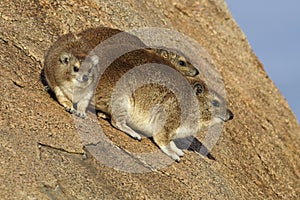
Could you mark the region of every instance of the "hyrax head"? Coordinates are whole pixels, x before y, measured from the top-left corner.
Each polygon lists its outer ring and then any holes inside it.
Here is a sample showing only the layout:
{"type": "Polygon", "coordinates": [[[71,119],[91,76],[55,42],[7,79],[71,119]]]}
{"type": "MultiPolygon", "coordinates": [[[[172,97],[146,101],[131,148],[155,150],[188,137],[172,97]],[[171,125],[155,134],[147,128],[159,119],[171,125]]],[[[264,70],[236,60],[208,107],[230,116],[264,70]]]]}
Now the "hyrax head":
{"type": "Polygon", "coordinates": [[[96,67],[95,67],[98,63],[98,56],[94,55],[93,56],[85,57],[86,54],[71,53],[67,52],[63,52],[60,56],[61,69],[62,67],[66,76],[66,80],[74,83],[76,87],[81,87],[83,88],[91,84],[92,80],[93,82],[96,74],[96,67]]]}
{"type": "Polygon", "coordinates": [[[231,110],[227,109],[226,106],[226,100],[219,94],[216,91],[210,90],[210,101],[213,112],[213,121],[211,122],[215,123],[222,122],[220,121],[226,122],[233,119],[234,117],[234,115],[231,110]]]}
{"type": "Polygon", "coordinates": [[[171,62],[176,68],[179,71],[184,75],[186,76],[193,77],[199,74],[199,73],[198,69],[193,66],[186,58],[178,53],[175,52],[175,51],[163,49],[162,48],[158,48],[156,49],[151,49],[153,50],[158,54],[160,55],[171,62]]]}
{"type": "Polygon", "coordinates": [[[197,97],[199,106],[201,122],[206,126],[212,125],[223,121],[224,122],[231,120],[234,116],[232,112],[228,109],[226,107],[226,100],[220,95],[216,92],[212,90],[209,90],[207,85],[202,81],[198,80],[194,80],[196,81],[192,81],[193,89],[197,97]]]}

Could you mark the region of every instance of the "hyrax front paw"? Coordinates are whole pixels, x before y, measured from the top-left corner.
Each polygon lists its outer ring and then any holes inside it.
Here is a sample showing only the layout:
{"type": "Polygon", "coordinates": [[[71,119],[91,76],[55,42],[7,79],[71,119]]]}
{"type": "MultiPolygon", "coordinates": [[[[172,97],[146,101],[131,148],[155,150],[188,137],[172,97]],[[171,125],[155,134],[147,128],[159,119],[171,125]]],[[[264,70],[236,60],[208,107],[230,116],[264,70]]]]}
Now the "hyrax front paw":
{"type": "Polygon", "coordinates": [[[73,104],[72,106],[64,105],[65,110],[70,113],[74,113],[75,111],[74,107],[73,109],[73,104]]]}
{"type": "Polygon", "coordinates": [[[86,114],[85,112],[75,111],[75,113],[74,111],[75,115],[81,118],[85,119],[87,115],[86,114]]]}
{"type": "Polygon", "coordinates": [[[162,146],[160,147],[163,152],[169,156],[169,157],[178,162],[180,161],[180,157],[184,155],[183,151],[177,148],[174,142],[172,141],[166,146],[162,146]]]}
{"type": "Polygon", "coordinates": [[[58,97],[57,96],[58,100],[60,103],[64,108],[67,112],[73,113],[75,110],[73,106],[72,102],[63,97],[59,96],[58,97]]]}
{"type": "Polygon", "coordinates": [[[106,114],[101,112],[97,112],[97,116],[103,119],[110,119],[110,116],[106,114]]]}

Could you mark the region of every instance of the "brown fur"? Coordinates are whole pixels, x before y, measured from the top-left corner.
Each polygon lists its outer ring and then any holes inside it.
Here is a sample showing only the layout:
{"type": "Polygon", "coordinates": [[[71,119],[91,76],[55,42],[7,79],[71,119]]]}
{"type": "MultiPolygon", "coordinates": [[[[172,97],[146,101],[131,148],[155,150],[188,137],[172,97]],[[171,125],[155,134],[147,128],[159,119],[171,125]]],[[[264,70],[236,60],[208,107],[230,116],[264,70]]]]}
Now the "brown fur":
{"type": "Polygon", "coordinates": [[[104,27],[89,29],[76,35],[71,33],[63,36],[57,40],[49,50],[45,60],[45,76],[50,87],[54,92],[59,102],[69,111],[74,112],[84,118],[86,109],[91,100],[96,109],[111,117],[112,125],[137,139],[141,139],[139,132],[152,137],[161,150],[175,160],[179,161],[183,153],[174,143],[173,139],[195,134],[204,127],[208,126],[212,120],[216,122],[220,119],[224,121],[229,120],[232,114],[228,109],[225,117],[220,115],[212,105],[212,99],[205,83],[190,77],[198,75],[196,69],[182,57],[170,51],[165,52],[148,48],[136,37],[124,32],[125,37],[112,37],[122,31],[104,27]],[[124,81],[124,91],[129,89],[129,93],[121,93],[112,97],[119,82],[129,71],[139,69],[141,73],[146,72],[146,77],[134,77],[124,81]],[[154,84],[158,80],[180,84],[177,93],[182,96],[178,98],[172,90],[160,84],[154,84]],[[149,64],[152,68],[158,64],[166,67],[172,75],[159,71],[164,68],[160,66],[148,72],[144,64],[149,64]],[[153,78],[154,83],[149,82],[138,88],[134,88],[134,83],[149,79],[153,78]],[[187,91],[191,86],[195,91],[188,93],[187,91]],[[77,103],[77,111],[73,107],[73,103],[77,103]],[[184,67],[177,61],[184,61],[184,67]],[[102,75],[98,83],[97,75],[102,75]],[[112,105],[116,106],[117,110],[112,110],[112,105]],[[184,78],[182,74],[191,78],[184,78]],[[183,98],[183,103],[178,101],[183,98]],[[197,118],[197,112],[201,112],[197,118]],[[120,49],[128,53],[123,53],[120,49]],[[164,79],[168,76],[169,80],[164,79]],[[95,92],[95,100],[93,97],[95,92]],[[218,113],[213,115],[210,113],[218,113]]]}
{"type": "Polygon", "coordinates": [[[74,81],[76,74],[72,70],[75,64],[80,69],[81,64],[93,49],[98,45],[107,39],[119,33],[123,33],[118,37],[114,37],[112,43],[117,44],[121,43],[140,46],[145,48],[145,45],[136,37],[130,34],[123,32],[119,30],[106,27],[99,27],[97,28],[91,28],[84,31],[78,34],[70,33],[62,36],[54,43],[48,51],[44,63],[44,69],[45,77],[49,87],[55,94],[59,103],[64,106],[67,111],[74,112],[81,116],[85,116],[85,108],[79,112],[75,112],[73,105],[72,99],[73,95],[69,93],[71,92],[62,91],[62,88],[73,90],[74,86],[74,81]],[[60,59],[61,55],[65,53],[69,55],[70,61],[69,63],[63,63],[60,59]]]}
{"type": "Polygon", "coordinates": [[[94,104],[96,109],[104,113],[111,118],[112,125],[137,139],[141,139],[139,133],[153,137],[155,143],[168,155],[175,160],[180,161],[179,156],[183,156],[183,152],[174,145],[173,139],[180,137],[185,137],[196,133],[203,128],[208,127],[213,118],[224,120],[229,120],[220,115],[213,116],[214,109],[211,103],[211,95],[205,83],[195,78],[191,78],[186,79],[174,70],[176,68],[169,59],[165,59],[155,52],[141,49],[123,55],[116,60],[105,70],[100,79],[96,91],[94,104]],[[163,76],[159,71],[160,67],[149,72],[146,67],[138,67],[142,65],[152,63],[161,64],[173,69],[171,76],[174,82],[179,82],[185,79],[188,85],[196,88],[195,83],[201,86],[200,90],[196,90],[192,96],[184,97],[186,91],[182,90],[178,92],[183,96],[186,108],[189,113],[187,115],[192,121],[183,120],[184,124],[181,124],[182,110],[177,98],[173,92],[168,88],[158,84],[146,84],[136,89],[134,85],[137,82],[152,76],[153,74],[157,73],[157,80],[162,80],[163,76]],[[114,96],[118,82],[127,74],[136,68],[139,68],[141,73],[151,73],[143,77],[132,77],[119,84],[124,84],[124,90],[114,96]],[[200,113],[200,118],[195,118],[198,110],[200,113]],[[127,89],[133,93],[129,95],[125,93],[127,89]],[[117,106],[115,112],[113,109],[113,104],[117,106]],[[199,106],[195,106],[197,100],[199,106]],[[155,108],[156,105],[163,106],[155,108]],[[194,95],[195,101],[192,100],[194,95]],[[165,123],[162,122],[165,118],[165,123]]]}

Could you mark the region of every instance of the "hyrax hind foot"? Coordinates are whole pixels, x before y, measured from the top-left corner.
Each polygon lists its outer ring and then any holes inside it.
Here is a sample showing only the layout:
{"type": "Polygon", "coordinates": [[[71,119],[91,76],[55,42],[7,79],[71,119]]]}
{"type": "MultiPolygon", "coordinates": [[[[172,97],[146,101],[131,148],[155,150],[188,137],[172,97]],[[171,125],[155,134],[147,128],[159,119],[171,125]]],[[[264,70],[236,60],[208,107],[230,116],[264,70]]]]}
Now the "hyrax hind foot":
{"type": "Polygon", "coordinates": [[[175,143],[172,140],[168,145],[164,146],[160,146],[160,149],[166,154],[174,160],[178,162],[180,161],[180,157],[184,155],[184,152],[176,147],[175,143]]]}
{"type": "Polygon", "coordinates": [[[184,152],[178,148],[172,140],[172,134],[167,134],[166,130],[162,130],[162,131],[154,135],[153,138],[154,141],[159,147],[162,151],[174,160],[178,162],[180,161],[180,157],[184,155],[184,152]]]}
{"type": "Polygon", "coordinates": [[[139,140],[140,142],[141,140],[142,139],[140,135],[127,125],[125,121],[121,120],[117,122],[116,122],[113,117],[111,121],[111,122],[114,127],[124,132],[128,135],[135,139],[139,140]]]}

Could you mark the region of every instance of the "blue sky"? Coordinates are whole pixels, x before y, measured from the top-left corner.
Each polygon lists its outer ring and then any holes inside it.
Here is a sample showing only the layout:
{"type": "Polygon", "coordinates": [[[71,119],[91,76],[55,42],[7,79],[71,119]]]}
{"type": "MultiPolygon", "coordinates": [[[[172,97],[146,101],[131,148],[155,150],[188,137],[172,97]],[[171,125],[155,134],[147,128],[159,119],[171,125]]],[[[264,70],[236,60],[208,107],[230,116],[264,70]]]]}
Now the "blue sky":
{"type": "Polygon", "coordinates": [[[297,117],[299,123],[300,118],[300,38],[300,0],[275,1],[273,0],[251,0],[246,1],[230,0],[225,0],[233,16],[247,37],[255,53],[263,64],[266,71],[275,84],[286,98],[290,106],[297,117]]]}

